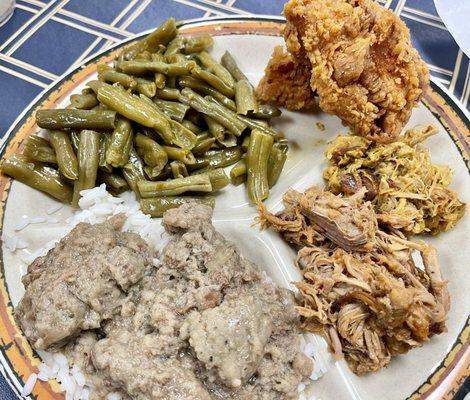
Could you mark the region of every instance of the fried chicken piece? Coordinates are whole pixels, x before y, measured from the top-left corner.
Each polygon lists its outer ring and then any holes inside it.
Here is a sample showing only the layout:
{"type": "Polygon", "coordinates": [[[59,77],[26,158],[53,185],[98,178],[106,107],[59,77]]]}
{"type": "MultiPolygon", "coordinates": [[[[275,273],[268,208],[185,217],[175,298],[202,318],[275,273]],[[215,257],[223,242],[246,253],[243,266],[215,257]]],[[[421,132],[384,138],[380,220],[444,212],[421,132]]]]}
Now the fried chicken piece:
{"type": "Polygon", "coordinates": [[[285,51],[282,46],[276,46],[269,62],[265,70],[265,75],[260,82],[257,89],[257,95],[260,100],[267,103],[272,103],[281,105],[291,110],[309,109],[313,107],[315,103],[314,95],[310,87],[310,75],[309,68],[305,66],[301,66],[296,64],[290,53],[285,51]]]}
{"type": "MultiPolygon", "coordinates": [[[[285,6],[284,11],[287,21],[284,34],[287,49],[292,56],[295,64],[303,66],[298,74],[308,68],[310,73],[298,80],[304,81],[309,78],[312,91],[319,96],[321,110],[339,116],[346,125],[350,126],[354,134],[379,142],[390,142],[395,140],[410,117],[412,109],[417,105],[428,85],[429,77],[427,67],[411,44],[409,31],[406,26],[393,12],[382,7],[371,0],[290,0],[285,6]]],[[[276,71],[276,59],[272,59],[266,80],[271,80],[277,77],[270,71],[276,71]]],[[[282,103],[289,108],[289,103],[282,103]]]]}

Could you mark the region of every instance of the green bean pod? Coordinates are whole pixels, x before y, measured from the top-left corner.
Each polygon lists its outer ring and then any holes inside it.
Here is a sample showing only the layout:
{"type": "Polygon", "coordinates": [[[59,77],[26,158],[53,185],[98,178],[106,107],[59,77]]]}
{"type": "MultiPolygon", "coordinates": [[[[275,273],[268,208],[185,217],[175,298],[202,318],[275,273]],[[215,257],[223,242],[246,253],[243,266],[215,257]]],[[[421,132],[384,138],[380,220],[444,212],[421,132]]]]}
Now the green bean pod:
{"type": "Polygon", "coordinates": [[[205,155],[202,159],[207,160],[211,168],[221,168],[226,167],[235,163],[241,159],[243,155],[243,153],[240,147],[235,147],[219,150],[211,150],[207,151],[205,155]]]}
{"type": "Polygon", "coordinates": [[[258,103],[255,97],[254,91],[252,85],[246,80],[239,80],[235,86],[235,98],[237,109],[238,114],[246,115],[250,112],[258,112],[258,103]]]}
{"type": "Polygon", "coordinates": [[[274,141],[273,136],[262,132],[262,131],[255,129],[252,132],[250,141],[246,155],[247,175],[247,189],[249,198],[254,203],[258,203],[266,199],[269,195],[268,172],[268,161],[274,141]]]}
{"type": "Polygon", "coordinates": [[[57,159],[55,151],[51,144],[48,140],[37,135],[33,135],[26,138],[23,154],[32,160],[47,163],[53,164],[57,164],[57,159]]]}
{"type": "Polygon", "coordinates": [[[190,76],[179,77],[178,81],[179,85],[184,88],[186,87],[194,90],[205,95],[211,96],[226,107],[232,111],[236,111],[236,105],[234,101],[228,97],[224,95],[212,87],[208,85],[204,82],[190,76]]]}
{"type": "Polygon", "coordinates": [[[198,136],[198,141],[196,145],[192,150],[192,153],[196,156],[203,156],[214,144],[216,140],[214,137],[210,137],[202,139],[201,138],[200,140],[198,136]]]}
{"type": "Polygon", "coordinates": [[[190,107],[184,104],[179,103],[179,102],[163,100],[158,98],[153,101],[157,104],[168,117],[180,122],[183,120],[187,112],[190,107]]]}
{"type": "Polygon", "coordinates": [[[169,119],[169,122],[174,136],[173,143],[183,149],[187,150],[191,150],[195,146],[197,142],[197,138],[196,134],[189,129],[184,125],[174,120],[169,119]]]}
{"type": "Polygon", "coordinates": [[[192,69],[196,67],[196,63],[193,61],[188,61],[180,63],[167,63],[160,61],[139,61],[134,60],[130,61],[122,61],[117,64],[117,69],[128,74],[137,75],[145,75],[149,73],[161,73],[167,76],[180,76],[189,74],[192,69]]]}
{"type": "Polygon", "coordinates": [[[237,186],[245,182],[247,177],[247,172],[246,163],[244,159],[241,159],[238,163],[233,166],[230,172],[230,176],[231,182],[234,186],[237,186]]]}
{"type": "Polygon", "coordinates": [[[70,203],[72,200],[72,188],[61,179],[57,170],[40,163],[33,162],[23,155],[19,154],[14,154],[11,158],[2,160],[0,164],[0,170],[5,174],[33,188],[46,193],[64,203],[70,203]]]}
{"type": "Polygon", "coordinates": [[[212,187],[213,192],[217,191],[227,186],[231,182],[223,169],[224,168],[217,168],[215,169],[210,169],[205,171],[199,172],[201,171],[195,171],[191,176],[202,174],[206,175],[209,177],[212,187]]]}
{"type": "Polygon", "coordinates": [[[95,94],[93,93],[82,93],[80,94],[72,94],[70,97],[70,107],[78,109],[89,110],[93,108],[98,105],[98,101],[95,94]]]}
{"type": "Polygon", "coordinates": [[[61,131],[53,130],[49,132],[49,136],[51,145],[55,151],[58,166],[60,171],[62,175],[69,179],[74,180],[78,179],[78,175],[79,170],[78,165],[78,160],[73,148],[70,137],[68,133],[61,131]]]}
{"type": "Polygon", "coordinates": [[[162,197],[143,199],[140,200],[140,204],[142,212],[153,217],[162,217],[164,213],[170,209],[179,207],[183,204],[190,202],[195,202],[200,204],[204,204],[214,208],[215,204],[215,200],[213,196],[173,196],[169,197],[162,197]]]}
{"type": "MultiPolygon", "coordinates": [[[[211,86],[224,95],[230,98],[233,98],[235,94],[234,88],[229,86],[222,80],[211,72],[202,69],[196,66],[189,71],[192,76],[205,82],[211,86]]],[[[178,75],[183,75],[182,73],[178,75]]]]}
{"type": "Polygon", "coordinates": [[[197,135],[198,134],[204,131],[203,130],[203,129],[191,121],[186,119],[184,119],[181,123],[184,127],[192,132],[197,135]]]}
{"type": "Polygon", "coordinates": [[[105,130],[114,128],[116,113],[115,111],[103,110],[87,110],[73,109],[62,109],[40,110],[36,112],[36,122],[39,127],[46,129],[58,130],[69,129],[100,129],[105,130]]]}
{"type": "Polygon", "coordinates": [[[211,134],[217,141],[221,142],[224,140],[225,136],[225,127],[216,121],[212,118],[206,115],[204,117],[206,123],[208,127],[208,129],[211,134]]]}
{"type": "Polygon", "coordinates": [[[228,86],[233,88],[235,85],[235,80],[227,69],[215,60],[210,54],[205,51],[202,51],[197,54],[197,57],[203,66],[205,67],[212,73],[218,77],[228,86]]]}
{"type": "Polygon", "coordinates": [[[135,96],[128,93],[122,89],[102,83],[98,84],[94,81],[87,84],[98,92],[98,100],[127,118],[144,126],[152,128],[168,143],[173,143],[174,137],[169,123],[167,119],[156,107],[152,101],[147,102],[140,97],[135,96]]]}
{"type": "Polygon", "coordinates": [[[281,115],[281,110],[278,108],[274,106],[266,104],[258,104],[258,111],[254,112],[250,112],[248,113],[248,117],[252,118],[267,119],[278,117],[281,115]]]}
{"type": "Polygon", "coordinates": [[[138,154],[144,160],[145,164],[155,169],[153,171],[154,175],[158,169],[161,172],[168,161],[168,156],[164,149],[157,142],[146,136],[142,134],[137,134],[134,138],[134,144],[138,154]]]}
{"type": "Polygon", "coordinates": [[[179,148],[168,146],[162,146],[162,147],[167,154],[169,159],[183,162],[185,164],[191,164],[195,163],[196,160],[194,156],[190,150],[187,150],[179,148]]]}
{"type": "Polygon", "coordinates": [[[106,152],[106,162],[114,167],[121,167],[128,163],[133,140],[132,123],[126,118],[117,118],[116,127],[112,133],[106,152]]]}
{"type": "Polygon", "coordinates": [[[99,169],[106,172],[111,173],[113,169],[113,168],[106,160],[106,156],[107,150],[109,147],[111,137],[109,134],[105,133],[100,133],[100,140],[99,169]]]}
{"type": "Polygon", "coordinates": [[[187,169],[185,164],[180,161],[173,161],[170,163],[170,167],[172,171],[173,178],[181,178],[189,176],[187,169]]]}
{"type": "Polygon", "coordinates": [[[137,86],[137,81],[131,76],[121,72],[109,68],[109,69],[104,70],[98,74],[99,79],[107,83],[118,83],[122,86],[127,89],[135,89],[137,86]]]}
{"type": "Polygon", "coordinates": [[[132,148],[130,154],[128,163],[122,168],[122,173],[128,185],[135,194],[136,194],[137,198],[141,198],[138,186],[138,182],[143,181],[147,179],[144,169],[144,165],[141,159],[134,148],[132,148]]]}
{"type": "Polygon", "coordinates": [[[115,173],[110,173],[100,170],[98,173],[98,181],[106,184],[107,190],[117,195],[126,191],[130,189],[125,179],[121,176],[115,173]]]}
{"type": "Polygon", "coordinates": [[[186,54],[194,53],[198,53],[202,51],[206,50],[213,46],[213,38],[209,35],[202,35],[200,36],[188,38],[184,41],[184,45],[183,50],[186,54]]]}
{"type": "Polygon", "coordinates": [[[72,204],[76,208],[80,198],[80,191],[93,188],[96,186],[96,181],[99,162],[100,139],[100,135],[98,132],[89,130],[82,130],[80,133],[80,141],[78,151],[78,168],[79,166],[78,180],[75,181],[74,186],[72,204]]]}
{"type": "Polygon", "coordinates": [[[272,188],[277,182],[280,176],[286,160],[288,158],[286,153],[287,149],[279,146],[278,147],[276,142],[272,147],[271,150],[268,161],[268,182],[269,188],[272,188]]]}
{"type": "Polygon", "coordinates": [[[156,93],[157,87],[156,83],[142,78],[136,77],[135,79],[137,83],[136,87],[136,91],[145,96],[150,98],[154,97],[156,93]]]}
{"type": "Polygon", "coordinates": [[[248,82],[248,79],[238,67],[236,62],[232,56],[227,50],[222,57],[221,59],[221,63],[230,73],[237,82],[241,80],[247,80],[248,82]]]}
{"type": "Polygon", "coordinates": [[[155,93],[156,98],[164,100],[178,100],[180,95],[180,91],[177,89],[165,87],[161,88],[156,89],[156,95],[155,93]]]}
{"type": "Polygon", "coordinates": [[[207,175],[202,174],[164,181],[138,181],[138,188],[140,193],[143,198],[157,197],[172,196],[179,195],[186,192],[205,192],[207,193],[212,191],[211,181],[207,175]]]}
{"type": "Polygon", "coordinates": [[[164,169],[159,171],[158,168],[146,166],[145,165],[144,170],[148,177],[152,180],[165,180],[171,177],[172,175],[172,170],[170,166],[170,164],[166,164],[164,168],[162,168],[164,169]]]}

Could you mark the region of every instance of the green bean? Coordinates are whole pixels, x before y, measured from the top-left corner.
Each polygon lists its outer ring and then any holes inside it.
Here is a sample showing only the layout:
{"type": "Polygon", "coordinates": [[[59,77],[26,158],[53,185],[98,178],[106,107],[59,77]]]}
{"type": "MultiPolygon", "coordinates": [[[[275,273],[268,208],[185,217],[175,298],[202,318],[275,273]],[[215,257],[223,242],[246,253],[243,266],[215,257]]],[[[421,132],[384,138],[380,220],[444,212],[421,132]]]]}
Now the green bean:
{"type": "Polygon", "coordinates": [[[147,179],[145,174],[143,162],[138,155],[134,148],[132,148],[130,154],[128,163],[122,168],[122,172],[125,179],[132,191],[136,194],[137,198],[141,198],[138,186],[138,182],[143,181],[147,179]]]}
{"type": "Polygon", "coordinates": [[[203,158],[209,162],[209,166],[213,168],[222,168],[231,165],[235,163],[241,159],[243,154],[242,149],[238,147],[229,148],[220,150],[208,150],[203,158]]]}
{"type": "Polygon", "coordinates": [[[79,170],[78,177],[74,184],[72,205],[77,208],[80,197],[80,191],[93,188],[95,188],[99,161],[100,140],[100,136],[98,132],[89,130],[82,130],[80,133],[80,140],[78,152],[78,166],[79,170]]]}
{"type": "Polygon", "coordinates": [[[127,89],[135,89],[137,86],[137,81],[131,76],[121,72],[111,69],[107,69],[107,70],[100,72],[98,76],[100,80],[101,80],[107,83],[118,83],[127,89]]]}
{"type": "Polygon", "coordinates": [[[99,102],[100,101],[129,119],[147,127],[152,128],[168,143],[173,143],[174,137],[168,120],[159,111],[154,105],[152,101],[147,102],[141,98],[130,94],[120,88],[101,83],[97,86],[96,81],[88,84],[92,89],[97,90],[99,102]]]}
{"type": "Polygon", "coordinates": [[[212,137],[208,138],[205,138],[201,140],[198,139],[196,146],[192,149],[192,153],[196,156],[201,156],[205,154],[212,146],[215,142],[216,139],[212,137]]]}
{"type": "Polygon", "coordinates": [[[178,207],[183,204],[190,202],[194,202],[207,205],[214,208],[215,204],[215,199],[211,196],[184,196],[182,197],[172,196],[170,197],[160,197],[156,198],[142,199],[140,202],[141,209],[143,213],[151,216],[152,217],[162,217],[165,212],[170,209],[178,207]]]}
{"type": "Polygon", "coordinates": [[[191,150],[195,146],[197,141],[197,137],[195,133],[190,130],[185,126],[174,120],[169,120],[174,136],[174,144],[186,150],[191,150]]]}
{"type": "Polygon", "coordinates": [[[171,171],[172,169],[173,178],[179,178],[186,177],[189,175],[185,164],[180,161],[173,161],[170,163],[171,171]]]}
{"type": "Polygon", "coordinates": [[[274,140],[272,135],[266,134],[256,128],[252,132],[250,141],[246,155],[247,175],[247,189],[250,200],[254,203],[258,203],[267,198],[269,193],[268,174],[268,161],[274,140]]]}
{"type": "Polygon", "coordinates": [[[249,81],[248,80],[248,79],[238,67],[236,62],[232,56],[227,50],[222,57],[221,59],[221,63],[230,73],[236,81],[245,80],[249,81]]]}
{"type": "Polygon", "coordinates": [[[230,182],[230,181],[225,172],[222,168],[217,168],[215,169],[210,169],[206,171],[198,171],[196,170],[192,175],[192,176],[202,174],[206,175],[209,177],[212,187],[212,191],[214,192],[219,190],[227,186],[230,182]]]}
{"type": "Polygon", "coordinates": [[[2,160],[0,164],[0,168],[3,173],[33,188],[44,192],[65,203],[70,203],[72,199],[72,189],[60,177],[59,173],[54,169],[43,164],[33,162],[23,155],[19,154],[14,154],[11,158],[2,160]]]}
{"type": "Polygon", "coordinates": [[[268,164],[267,175],[269,188],[272,188],[277,182],[280,176],[286,160],[287,159],[286,148],[285,150],[281,147],[276,146],[277,143],[272,146],[270,154],[268,160],[268,164]]]}
{"type": "Polygon", "coordinates": [[[234,165],[230,172],[230,176],[231,182],[233,185],[237,186],[241,184],[246,181],[246,176],[247,171],[245,159],[241,159],[238,163],[234,165]]]}
{"type": "Polygon", "coordinates": [[[82,93],[80,94],[72,94],[70,97],[70,102],[71,107],[78,109],[90,110],[91,109],[97,105],[98,105],[98,101],[95,94],[93,93],[82,93]]]}
{"type": "Polygon", "coordinates": [[[197,53],[205,50],[213,46],[213,38],[209,35],[200,35],[202,36],[187,38],[184,43],[184,47],[183,51],[187,54],[193,53],[197,53]]]}
{"type": "Polygon", "coordinates": [[[150,98],[154,97],[156,93],[157,87],[156,83],[142,78],[136,77],[135,79],[137,83],[136,87],[136,91],[145,96],[150,98]]]}
{"type": "Polygon", "coordinates": [[[281,110],[278,108],[274,106],[265,104],[258,104],[258,111],[256,112],[249,112],[248,115],[251,118],[270,119],[275,117],[279,117],[281,114],[281,110]]]}
{"type": "Polygon", "coordinates": [[[225,136],[225,127],[219,123],[217,122],[212,118],[206,115],[205,114],[204,118],[208,127],[208,129],[211,134],[217,141],[221,142],[224,140],[225,136]]]}
{"type": "Polygon", "coordinates": [[[244,137],[242,142],[241,147],[244,152],[246,152],[248,148],[250,140],[250,136],[248,135],[244,137]]]}
{"type": "Polygon", "coordinates": [[[191,172],[198,170],[206,170],[210,168],[211,168],[209,164],[209,160],[205,158],[196,158],[194,163],[190,164],[186,164],[188,171],[192,171],[191,172]]]}
{"type": "Polygon", "coordinates": [[[37,135],[32,135],[27,138],[24,147],[23,154],[33,160],[36,161],[47,163],[57,164],[57,159],[55,151],[48,140],[37,135]]]}
{"type": "Polygon", "coordinates": [[[161,73],[167,76],[178,76],[185,75],[189,74],[192,69],[196,67],[196,63],[193,61],[187,61],[183,63],[167,63],[160,61],[137,61],[134,60],[130,61],[122,61],[117,64],[117,68],[121,71],[129,74],[138,75],[144,75],[150,72],[154,72],[161,73]]]}
{"type": "Polygon", "coordinates": [[[158,168],[146,166],[145,165],[144,170],[148,177],[152,180],[165,180],[171,177],[172,175],[172,170],[170,166],[170,164],[166,164],[162,171],[158,171],[158,168]]]}
{"type": "Polygon", "coordinates": [[[157,89],[155,96],[160,99],[165,100],[177,100],[179,99],[180,91],[177,89],[165,87],[157,89]]]}
{"type": "Polygon", "coordinates": [[[143,198],[155,197],[172,196],[179,195],[186,192],[212,192],[212,187],[210,179],[207,175],[201,174],[202,175],[197,175],[164,181],[138,181],[138,188],[140,193],[143,198]]]}
{"type": "Polygon", "coordinates": [[[70,133],[70,137],[73,148],[76,154],[78,152],[79,142],[79,132],[77,131],[71,131],[70,133]]]}
{"type": "Polygon", "coordinates": [[[175,38],[177,34],[177,29],[175,21],[173,18],[169,18],[153,32],[145,38],[126,49],[123,54],[123,58],[127,59],[131,59],[135,57],[135,55],[141,52],[146,51],[153,53],[159,50],[160,46],[163,45],[165,46],[175,38]]]}
{"type": "MultiPolygon", "coordinates": [[[[189,71],[191,75],[195,78],[199,79],[207,83],[214,88],[224,95],[228,97],[233,98],[235,94],[233,87],[228,86],[225,82],[211,72],[204,70],[196,66],[189,71]]],[[[178,75],[183,75],[182,73],[178,75]]]]}
{"type": "Polygon", "coordinates": [[[122,167],[128,162],[133,140],[132,123],[126,118],[117,118],[116,127],[112,133],[108,147],[106,151],[106,162],[114,167],[122,167]]]}
{"type": "Polygon", "coordinates": [[[64,176],[69,179],[74,180],[78,179],[78,162],[77,157],[73,149],[71,141],[69,134],[62,131],[53,130],[49,132],[49,136],[51,145],[55,152],[60,173],[64,176]]]}
{"type": "Polygon", "coordinates": [[[194,156],[191,151],[179,148],[168,146],[162,146],[162,147],[167,154],[169,159],[183,162],[185,164],[192,164],[196,161],[194,156]]]}
{"type": "Polygon", "coordinates": [[[226,128],[237,136],[239,136],[247,126],[245,123],[238,119],[234,113],[227,109],[221,110],[218,109],[218,103],[212,102],[204,98],[188,88],[184,88],[181,92],[180,101],[185,104],[189,105],[197,111],[209,116],[219,123],[226,127],[226,128]]]}
{"type": "Polygon", "coordinates": [[[36,122],[39,127],[47,129],[113,129],[115,121],[116,114],[114,111],[102,110],[91,110],[69,109],[52,109],[50,110],[39,110],[36,114],[36,122]]]}
{"type": "Polygon", "coordinates": [[[165,88],[166,81],[166,77],[164,74],[160,73],[156,72],[158,73],[155,73],[154,81],[156,88],[156,90],[161,90],[165,88]]]}
{"type": "Polygon", "coordinates": [[[165,151],[157,142],[146,136],[142,134],[137,134],[134,138],[134,144],[138,154],[142,158],[146,165],[153,168],[152,173],[157,175],[161,172],[168,161],[168,157],[165,151]]]}
{"type": "Polygon", "coordinates": [[[99,182],[105,183],[106,186],[109,191],[115,194],[120,194],[130,189],[125,179],[121,176],[117,174],[113,173],[109,173],[102,170],[98,172],[98,178],[99,182]]]}
{"type": "Polygon", "coordinates": [[[164,55],[165,60],[169,57],[182,51],[185,45],[185,39],[182,37],[175,37],[168,45],[166,49],[164,55]]]}
{"type": "Polygon", "coordinates": [[[268,125],[269,126],[264,126],[261,122],[247,117],[242,115],[238,115],[239,119],[248,125],[249,128],[253,130],[257,129],[261,131],[266,134],[268,134],[272,136],[277,140],[283,137],[282,133],[277,132],[268,125]]]}
{"type": "Polygon", "coordinates": [[[212,87],[201,81],[190,76],[185,76],[178,79],[179,86],[190,88],[199,92],[205,95],[209,95],[216,99],[217,101],[225,106],[232,111],[236,111],[236,105],[234,101],[221,93],[212,87]]]}
{"type": "Polygon", "coordinates": [[[233,147],[237,146],[237,137],[231,133],[229,132],[228,131],[223,139],[224,140],[218,140],[218,143],[224,147],[227,148],[233,147]]]}
{"type": "Polygon", "coordinates": [[[158,99],[154,99],[155,104],[157,104],[168,117],[178,121],[178,123],[182,121],[186,113],[190,107],[186,105],[182,104],[178,102],[164,100],[158,99]]]}
{"type": "Polygon", "coordinates": [[[243,120],[234,112],[228,109],[210,96],[206,96],[204,99],[215,111],[221,115],[223,115],[231,120],[234,125],[236,129],[230,131],[237,136],[240,136],[243,131],[247,128],[248,124],[243,120]]]}
{"type": "Polygon", "coordinates": [[[111,173],[113,168],[106,160],[106,154],[110,143],[111,137],[110,135],[105,133],[101,133],[100,136],[100,141],[99,162],[99,169],[106,172],[111,173]]]}
{"type": "Polygon", "coordinates": [[[238,114],[246,115],[250,112],[258,112],[258,104],[254,92],[253,88],[250,83],[246,80],[239,80],[235,86],[235,98],[237,109],[238,114]]]}
{"type": "Polygon", "coordinates": [[[202,51],[197,54],[197,57],[203,66],[207,68],[209,71],[217,76],[228,86],[233,88],[235,84],[235,80],[234,79],[228,70],[215,60],[210,54],[205,51],[202,51]]]}
{"type": "Polygon", "coordinates": [[[197,134],[201,133],[203,130],[202,128],[193,123],[193,122],[186,119],[185,119],[181,122],[181,126],[182,125],[189,130],[194,133],[197,134]]]}

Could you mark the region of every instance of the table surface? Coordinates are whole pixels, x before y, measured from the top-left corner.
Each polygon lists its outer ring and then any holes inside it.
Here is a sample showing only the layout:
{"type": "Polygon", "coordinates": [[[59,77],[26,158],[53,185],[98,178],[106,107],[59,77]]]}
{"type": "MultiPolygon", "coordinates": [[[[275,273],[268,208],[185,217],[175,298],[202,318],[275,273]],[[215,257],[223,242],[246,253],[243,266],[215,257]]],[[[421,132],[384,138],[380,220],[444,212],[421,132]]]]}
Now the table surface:
{"type": "MultiPolygon", "coordinates": [[[[12,17],[0,30],[0,139],[4,136],[16,118],[35,97],[66,71],[94,53],[112,44],[154,27],[170,16],[180,20],[216,16],[258,14],[280,15],[284,0],[17,0],[16,8],[12,17]]],[[[469,58],[461,51],[437,14],[432,0],[378,0],[384,5],[394,10],[405,21],[411,32],[413,43],[428,64],[432,76],[449,90],[469,111],[470,77],[469,58]]],[[[2,377],[0,377],[0,400],[11,400],[16,398],[2,377]]],[[[462,400],[469,391],[463,386],[455,398],[462,400]]]]}

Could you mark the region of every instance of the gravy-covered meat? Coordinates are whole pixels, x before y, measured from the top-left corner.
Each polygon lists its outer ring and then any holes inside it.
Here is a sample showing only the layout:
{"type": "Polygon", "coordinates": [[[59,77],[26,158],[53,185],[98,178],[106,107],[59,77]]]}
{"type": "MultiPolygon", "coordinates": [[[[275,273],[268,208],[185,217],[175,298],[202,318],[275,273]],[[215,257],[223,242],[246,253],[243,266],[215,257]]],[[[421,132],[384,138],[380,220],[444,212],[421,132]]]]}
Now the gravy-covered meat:
{"type": "Polygon", "coordinates": [[[119,392],[123,399],[150,400],[223,400],[281,400],[298,398],[297,388],[300,382],[311,374],[312,362],[300,352],[299,335],[299,315],[295,309],[292,292],[269,283],[255,265],[242,257],[236,247],[219,234],[211,224],[212,210],[208,206],[187,204],[164,214],[163,224],[171,239],[159,256],[161,262],[155,266],[148,246],[136,235],[118,232],[123,220],[117,218],[100,225],[78,225],[55,249],[33,266],[24,282],[28,282],[26,294],[16,312],[23,329],[37,349],[66,344],[64,350],[71,363],[78,365],[94,383],[93,400],[102,400],[111,392],[119,392]],[[39,315],[54,325],[50,332],[60,332],[54,340],[39,328],[39,315]],[[65,325],[57,314],[71,312],[80,306],[80,312],[65,320],[65,325]],[[39,282],[49,289],[41,294],[32,290],[39,282]],[[54,305],[48,311],[44,305],[51,301],[54,305]],[[58,296],[64,297],[65,302],[59,303],[58,296]],[[94,324],[87,323],[92,315],[94,324]],[[60,285],[49,285],[52,280],[60,285]]]}
{"type": "Polygon", "coordinates": [[[118,215],[101,225],[79,224],[46,255],[35,260],[28,268],[28,274],[22,279],[26,289],[25,294],[15,311],[15,315],[24,332],[35,348],[46,349],[55,345],[61,345],[84,330],[99,328],[102,320],[111,318],[119,311],[119,307],[126,295],[127,289],[142,277],[151,264],[151,256],[146,243],[137,234],[120,232],[125,216],[118,215]]]}

